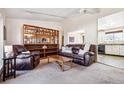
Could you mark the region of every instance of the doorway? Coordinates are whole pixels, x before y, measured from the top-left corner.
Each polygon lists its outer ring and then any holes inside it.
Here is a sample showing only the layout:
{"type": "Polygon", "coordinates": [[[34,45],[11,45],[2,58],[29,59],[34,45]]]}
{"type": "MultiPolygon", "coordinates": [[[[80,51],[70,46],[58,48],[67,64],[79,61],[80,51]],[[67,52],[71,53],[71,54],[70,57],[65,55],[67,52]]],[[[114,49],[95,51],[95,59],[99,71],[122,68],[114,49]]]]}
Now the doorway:
{"type": "Polygon", "coordinates": [[[3,19],[1,15],[0,18],[0,70],[1,70],[3,62],[2,63],[3,59],[2,61],[3,55],[3,46],[4,42],[3,29],[3,19]]]}
{"type": "Polygon", "coordinates": [[[117,13],[107,16],[98,19],[98,62],[108,65],[123,69],[124,69],[124,27],[123,27],[124,25],[123,20],[124,22],[123,16],[124,18],[124,11],[117,13]]]}

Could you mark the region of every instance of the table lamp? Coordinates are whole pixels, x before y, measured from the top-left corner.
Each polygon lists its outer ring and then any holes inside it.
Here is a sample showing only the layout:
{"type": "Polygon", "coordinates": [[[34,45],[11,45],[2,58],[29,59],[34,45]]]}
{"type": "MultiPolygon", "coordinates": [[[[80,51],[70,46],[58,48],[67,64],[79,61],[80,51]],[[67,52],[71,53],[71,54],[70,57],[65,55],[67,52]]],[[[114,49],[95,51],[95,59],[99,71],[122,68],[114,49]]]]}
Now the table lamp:
{"type": "Polygon", "coordinates": [[[11,57],[13,56],[13,49],[12,45],[5,45],[4,47],[4,51],[5,57],[8,57],[6,58],[11,57]]]}

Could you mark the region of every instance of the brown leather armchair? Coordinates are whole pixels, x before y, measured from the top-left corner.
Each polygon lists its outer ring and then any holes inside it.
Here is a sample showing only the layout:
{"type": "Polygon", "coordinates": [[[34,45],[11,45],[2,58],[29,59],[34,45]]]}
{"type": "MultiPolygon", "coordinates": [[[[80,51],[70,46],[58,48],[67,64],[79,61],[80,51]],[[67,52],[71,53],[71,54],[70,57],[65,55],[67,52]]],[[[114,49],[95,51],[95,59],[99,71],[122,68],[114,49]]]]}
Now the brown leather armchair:
{"type": "Polygon", "coordinates": [[[13,45],[13,48],[14,56],[16,56],[16,70],[30,70],[34,68],[39,64],[40,60],[40,52],[38,51],[36,51],[28,53],[22,53],[28,51],[24,46],[25,45],[13,45]]]}

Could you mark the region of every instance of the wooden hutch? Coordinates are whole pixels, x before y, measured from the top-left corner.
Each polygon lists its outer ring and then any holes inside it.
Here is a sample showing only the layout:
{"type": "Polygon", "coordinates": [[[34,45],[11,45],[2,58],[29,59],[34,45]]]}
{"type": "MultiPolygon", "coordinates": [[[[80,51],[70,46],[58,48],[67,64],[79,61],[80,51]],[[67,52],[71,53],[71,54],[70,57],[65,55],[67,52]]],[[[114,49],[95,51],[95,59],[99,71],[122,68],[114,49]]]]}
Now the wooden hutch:
{"type": "Polygon", "coordinates": [[[24,24],[23,27],[23,42],[25,47],[30,51],[40,51],[41,53],[41,57],[46,57],[47,55],[56,54],[58,53],[59,47],[59,32],[58,30],[46,28],[35,26],[24,24]]]}

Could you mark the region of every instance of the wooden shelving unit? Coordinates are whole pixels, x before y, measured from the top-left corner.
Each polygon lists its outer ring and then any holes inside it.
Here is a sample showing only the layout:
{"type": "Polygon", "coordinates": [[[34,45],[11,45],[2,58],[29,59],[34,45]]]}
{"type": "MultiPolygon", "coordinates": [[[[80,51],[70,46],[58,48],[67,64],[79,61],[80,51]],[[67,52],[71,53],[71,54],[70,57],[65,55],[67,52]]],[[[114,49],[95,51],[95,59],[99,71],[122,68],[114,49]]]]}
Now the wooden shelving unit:
{"type": "Polygon", "coordinates": [[[24,24],[23,28],[24,32],[23,31],[24,34],[23,35],[24,39],[23,40],[24,44],[39,44],[43,43],[54,44],[58,44],[59,42],[59,31],[57,30],[46,28],[35,26],[28,25],[24,24]]]}
{"type": "Polygon", "coordinates": [[[30,51],[40,51],[41,53],[41,57],[45,57],[49,55],[56,54],[58,53],[59,47],[58,49],[58,44],[25,44],[25,47],[30,51]],[[48,47],[47,48],[43,48],[44,45],[48,47]]]}
{"type": "Polygon", "coordinates": [[[45,28],[36,26],[28,25],[24,24],[23,27],[23,42],[26,48],[30,51],[39,51],[41,52],[41,56],[44,57],[48,55],[54,54],[58,53],[59,45],[59,31],[54,29],[45,28]]]}

